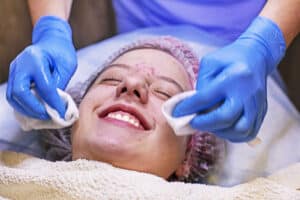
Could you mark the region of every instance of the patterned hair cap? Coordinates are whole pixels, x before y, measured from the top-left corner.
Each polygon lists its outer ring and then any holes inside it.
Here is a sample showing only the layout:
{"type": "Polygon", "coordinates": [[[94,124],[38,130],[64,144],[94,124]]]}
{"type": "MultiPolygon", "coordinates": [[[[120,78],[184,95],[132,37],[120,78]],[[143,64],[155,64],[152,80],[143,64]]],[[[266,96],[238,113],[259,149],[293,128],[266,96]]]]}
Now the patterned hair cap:
{"type": "Polygon", "coordinates": [[[76,90],[76,98],[82,99],[85,94],[104,68],[108,66],[115,60],[119,57],[127,52],[137,49],[155,49],[163,51],[169,54],[182,64],[186,71],[188,75],[191,86],[194,88],[196,81],[198,73],[199,63],[199,58],[189,46],[176,38],[169,36],[162,36],[158,37],[150,37],[143,39],[141,39],[126,45],[114,53],[106,60],[102,66],[97,68],[87,80],[83,83],[78,84],[77,86],[70,89],[72,91],[76,90]]]}

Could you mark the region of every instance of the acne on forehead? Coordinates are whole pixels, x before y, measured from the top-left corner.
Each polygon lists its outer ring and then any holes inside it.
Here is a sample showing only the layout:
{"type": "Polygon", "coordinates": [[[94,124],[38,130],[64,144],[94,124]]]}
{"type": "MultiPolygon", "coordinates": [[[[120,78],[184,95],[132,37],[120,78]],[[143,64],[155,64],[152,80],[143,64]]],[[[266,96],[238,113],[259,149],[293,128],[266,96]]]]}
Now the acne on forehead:
{"type": "MultiPolygon", "coordinates": [[[[159,76],[160,76],[159,70],[158,70],[150,64],[145,62],[140,62],[142,63],[138,63],[133,65],[136,71],[141,72],[142,72],[148,76],[148,77],[159,76]]],[[[182,87],[182,84],[178,84],[183,90],[188,89],[189,89],[187,85],[187,87],[182,87]]],[[[183,67],[180,69],[184,70],[183,67]]],[[[189,82],[188,80],[186,81],[189,82]]],[[[186,78],[188,79],[188,77],[186,78]]],[[[175,65],[175,62],[174,63],[175,65]]]]}
{"type": "MultiPolygon", "coordinates": [[[[157,66],[155,67],[149,63],[145,62],[139,62],[141,63],[137,63],[133,65],[132,65],[135,69],[138,72],[142,72],[148,76],[148,77],[159,76],[164,75],[162,74],[161,74],[158,67],[157,66]]],[[[175,65],[179,64],[181,65],[180,68],[183,72],[183,74],[187,74],[185,72],[185,70],[181,63],[180,64],[177,60],[173,61],[172,59],[172,63],[175,65]]],[[[182,87],[180,88],[189,89],[190,83],[189,86],[184,86],[186,85],[184,83],[183,85],[184,87],[180,86],[182,87]]],[[[187,75],[187,79],[189,79],[188,77],[187,75]]],[[[189,82],[189,80],[186,81],[189,82]]],[[[183,84],[178,84],[181,85],[183,84]]]]}
{"type": "MultiPolygon", "coordinates": [[[[179,69],[182,73],[188,76],[187,77],[183,79],[188,79],[183,82],[188,82],[188,86],[183,88],[189,89],[191,86],[188,74],[184,66],[175,58],[170,54],[169,53],[159,49],[150,49],[146,48],[148,49],[137,49],[129,51],[125,53],[116,59],[113,63],[125,63],[129,65],[133,66],[139,70],[141,70],[149,75],[159,76],[165,74],[160,71],[161,67],[156,65],[151,64],[154,58],[152,57],[151,56],[157,56],[162,54],[165,56],[169,57],[168,62],[169,65],[180,66],[179,69]],[[143,56],[144,60],[142,60],[140,55],[145,53],[141,52],[147,52],[146,55],[149,55],[150,59],[146,57],[147,58],[144,57],[143,56]]],[[[163,64],[167,66],[167,63],[163,64]]],[[[172,69],[172,75],[174,71],[172,69]]],[[[163,59],[164,60],[167,58],[163,59]]],[[[154,62],[155,64],[155,59],[154,62]]]]}
{"type": "Polygon", "coordinates": [[[157,75],[157,72],[154,67],[149,64],[148,64],[144,62],[140,62],[142,63],[138,63],[134,65],[136,67],[137,71],[141,71],[149,75],[154,76],[152,75],[157,75]]]}

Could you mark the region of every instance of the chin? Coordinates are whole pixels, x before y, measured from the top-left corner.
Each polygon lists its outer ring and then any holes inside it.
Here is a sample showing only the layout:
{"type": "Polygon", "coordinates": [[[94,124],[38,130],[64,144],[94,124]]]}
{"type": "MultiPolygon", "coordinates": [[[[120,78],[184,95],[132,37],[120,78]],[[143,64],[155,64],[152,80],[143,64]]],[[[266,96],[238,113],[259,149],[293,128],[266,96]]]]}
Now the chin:
{"type": "Polygon", "coordinates": [[[85,147],[89,149],[89,153],[93,160],[95,160],[107,162],[111,163],[114,161],[124,160],[128,160],[132,159],[137,156],[137,152],[139,151],[139,147],[133,142],[117,134],[111,133],[109,134],[96,134],[92,137],[86,141],[86,145],[84,145],[85,147]]]}

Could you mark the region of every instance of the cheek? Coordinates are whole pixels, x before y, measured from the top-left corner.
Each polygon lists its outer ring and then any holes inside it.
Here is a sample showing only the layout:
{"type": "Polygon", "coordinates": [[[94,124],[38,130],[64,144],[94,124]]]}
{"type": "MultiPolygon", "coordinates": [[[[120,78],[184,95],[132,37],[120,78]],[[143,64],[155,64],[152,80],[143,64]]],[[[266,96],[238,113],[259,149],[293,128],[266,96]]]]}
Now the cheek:
{"type": "Polygon", "coordinates": [[[155,152],[156,156],[155,161],[157,165],[161,165],[165,170],[165,174],[163,177],[167,178],[180,167],[184,160],[186,153],[187,141],[186,137],[179,137],[174,134],[171,128],[164,125],[158,125],[158,128],[155,134],[156,134],[155,142],[153,142],[153,146],[154,148],[152,152],[155,152]]]}
{"type": "Polygon", "coordinates": [[[95,113],[95,109],[102,105],[104,103],[105,99],[109,99],[109,95],[111,96],[111,94],[106,95],[102,92],[106,90],[96,88],[92,88],[86,95],[83,99],[79,106],[79,118],[73,126],[72,131],[72,139],[71,137],[72,142],[72,146],[77,148],[80,149],[79,147],[83,146],[85,142],[90,136],[91,135],[87,133],[92,133],[95,128],[94,121],[95,121],[95,117],[97,117],[95,113]]]}
{"type": "Polygon", "coordinates": [[[95,105],[97,101],[96,102],[97,96],[96,90],[97,91],[96,89],[95,91],[87,93],[85,97],[83,99],[79,106],[79,110],[80,114],[84,114],[86,110],[90,109],[94,106],[97,106],[95,105]]]}
{"type": "Polygon", "coordinates": [[[175,135],[172,128],[169,125],[165,117],[162,112],[162,106],[165,101],[162,100],[154,96],[151,98],[148,99],[152,102],[148,103],[152,106],[151,107],[147,109],[152,111],[151,114],[153,118],[154,118],[156,122],[156,126],[160,127],[160,129],[163,129],[169,132],[171,132],[175,135]]]}
{"type": "Polygon", "coordinates": [[[155,128],[157,133],[156,136],[156,142],[159,147],[160,147],[162,152],[170,152],[166,155],[171,155],[172,159],[179,160],[183,161],[182,160],[185,154],[187,139],[186,137],[180,137],[176,136],[172,128],[170,127],[161,111],[161,107],[164,101],[153,99],[153,104],[150,105],[155,105],[150,109],[154,111],[155,111],[153,115],[155,119],[156,123],[156,127],[155,128]]]}
{"type": "Polygon", "coordinates": [[[84,116],[88,115],[95,110],[95,109],[103,104],[108,101],[111,101],[111,99],[114,95],[115,93],[115,89],[111,87],[98,86],[94,88],[91,88],[90,90],[85,96],[79,106],[79,110],[80,116],[84,116]]]}
{"type": "Polygon", "coordinates": [[[157,140],[159,141],[159,145],[162,149],[163,152],[170,152],[167,154],[174,159],[178,160],[182,160],[184,156],[186,151],[186,147],[187,141],[186,137],[180,137],[175,135],[173,130],[170,127],[170,126],[163,124],[159,125],[158,126],[158,132],[159,132],[157,140]]]}

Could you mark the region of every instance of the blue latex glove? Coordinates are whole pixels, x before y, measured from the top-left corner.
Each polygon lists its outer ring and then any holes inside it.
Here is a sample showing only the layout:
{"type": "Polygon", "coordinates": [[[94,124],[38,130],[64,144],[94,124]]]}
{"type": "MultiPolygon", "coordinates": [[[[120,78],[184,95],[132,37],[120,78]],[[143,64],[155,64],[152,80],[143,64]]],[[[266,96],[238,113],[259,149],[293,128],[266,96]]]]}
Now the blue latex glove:
{"type": "Polygon", "coordinates": [[[72,43],[72,33],[69,24],[65,21],[59,18],[52,16],[46,16],[41,18],[36,24],[33,30],[32,37],[32,44],[23,50],[12,62],[10,66],[9,76],[7,90],[7,99],[11,106],[13,106],[15,110],[27,116],[44,120],[49,119],[49,117],[44,107],[36,95],[34,95],[30,89],[34,86],[37,95],[52,107],[58,111],[61,117],[64,117],[65,111],[65,104],[59,96],[57,92],[57,88],[64,89],[75,71],[77,66],[76,52],[72,43]]]}
{"type": "Polygon", "coordinates": [[[190,125],[194,128],[199,130],[212,132],[222,138],[235,142],[249,141],[256,136],[261,125],[267,110],[267,98],[266,83],[267,75],[271,73],[276,67],[283,56],[285,51],[285,44],[283,36],[278,26],[268,19],[261,17],[257,17],[249,27],[235,42],[204,57],[201,62],[196,88],[198,92],[193,96],[184,100],[177,105],[173,112],[173,116],[176,117],[194,113],[198,113],[196,117],[191,121],[190,125]]]}

